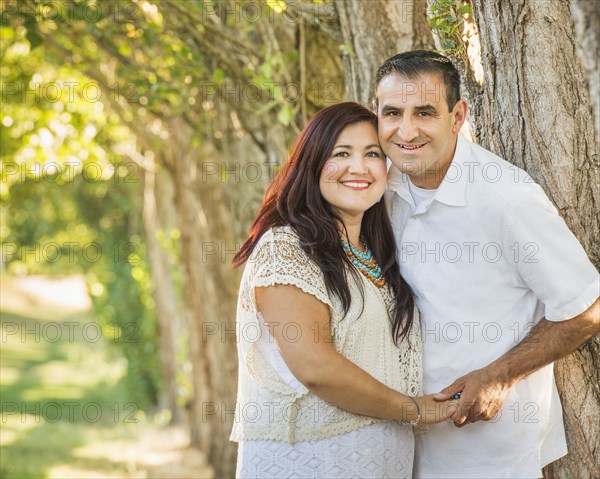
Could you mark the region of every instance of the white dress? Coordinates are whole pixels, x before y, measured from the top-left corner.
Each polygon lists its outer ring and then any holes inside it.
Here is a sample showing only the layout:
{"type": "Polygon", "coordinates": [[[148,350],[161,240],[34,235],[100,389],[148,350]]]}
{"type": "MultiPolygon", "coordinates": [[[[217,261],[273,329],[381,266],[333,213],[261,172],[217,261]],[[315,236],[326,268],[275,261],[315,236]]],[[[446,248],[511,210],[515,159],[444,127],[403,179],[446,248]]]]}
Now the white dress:
{"type": "Polygon", "coordinates": [[[386,421],[369,425],[360,429],[326,439],[306,441],[290,444],[280,441],[243,441],[239,443],[236,477],[244,479],[251,478],[345,478],[412,478],[414,447],[412,428],[394,421],[386,421]]]}
{"type": "Polygon", "coordinates": [[[393,296],[390,287],[378,288],[361,274],[349,281],[351,296],[363,299],[354,301],[345,315],[337,297],[329,296],[322,273],[301,249],[297,235],[289,227],[274,228],[262,237],[253,254],[252,261],[247,262],[241,282],[237,313],[238,337],[238,397],[231,439],[239,444],[236,478],[407,478],[412,476],[414,449],[413,429],[410,425],[348,413],[317,397],[295,378],[283,360],[256,305],[254,289],[279,284],[290,284],[317,298],[329,307],[333,345],[336,350],[382,383],[411,396],[421,395],[422,371],[421,353],[422,345],[418,312],[408,340],[396,346],[392,340],[389,310],[393,296]],[[298,414],[295,420],[290,421],[287,406],[293,407],[298,414]],[[243,413],[251,410],[260,412],[253,416],[243,413]]]}
{"type": "MultiPolygon", "coordinates": [[[[371,424],[356,430],[324,439],[297,442],[293,444],[281,441],[265,440],[239,441],[236,478],[243,479],[316,478],[412,478],[414,450],[413,428],[397,421],[385,421],[371,424]]],[[[264,324],[261,324],[262,334],[257,346],[278,375],[291,387],[297,390],[302,388],[301,383],[293,376],[270,337],[270,333],[264,324]]]]}

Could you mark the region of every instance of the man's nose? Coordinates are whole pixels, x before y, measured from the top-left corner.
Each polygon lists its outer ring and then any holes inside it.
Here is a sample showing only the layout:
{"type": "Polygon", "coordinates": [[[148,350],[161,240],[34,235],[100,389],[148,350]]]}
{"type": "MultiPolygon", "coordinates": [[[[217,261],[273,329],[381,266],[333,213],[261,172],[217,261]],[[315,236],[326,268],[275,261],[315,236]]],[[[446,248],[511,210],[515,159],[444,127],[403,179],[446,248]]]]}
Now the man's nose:
{"type": "Polygon", "coordinates": [[[404,117],[399,120],[397,128],[397,134],[400,140],[404,141],[409,142],[418,136],[417,126],[413,119],[409,117],[404,117]]]}

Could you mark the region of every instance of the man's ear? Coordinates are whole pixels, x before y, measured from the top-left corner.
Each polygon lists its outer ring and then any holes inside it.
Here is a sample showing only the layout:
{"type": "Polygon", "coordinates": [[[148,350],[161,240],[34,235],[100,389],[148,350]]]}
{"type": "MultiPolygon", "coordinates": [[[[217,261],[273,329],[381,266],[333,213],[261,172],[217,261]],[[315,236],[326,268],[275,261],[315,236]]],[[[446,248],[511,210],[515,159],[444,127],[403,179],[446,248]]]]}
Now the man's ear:
{"type": "Polygon", "coordinates": [[[455,105],[452,112],[453,118],[453,124],[452,131],[454,134],[458,134],[466,120],[467,119],[468,105],[467,101],[461,98],[455,105]]]}
{"type": "Polygon", "coordinates": [[[376,97],[374,100],[373,98],[372,107],[373,111],[377,116],[378,112],[378,103],[376,97]]]}

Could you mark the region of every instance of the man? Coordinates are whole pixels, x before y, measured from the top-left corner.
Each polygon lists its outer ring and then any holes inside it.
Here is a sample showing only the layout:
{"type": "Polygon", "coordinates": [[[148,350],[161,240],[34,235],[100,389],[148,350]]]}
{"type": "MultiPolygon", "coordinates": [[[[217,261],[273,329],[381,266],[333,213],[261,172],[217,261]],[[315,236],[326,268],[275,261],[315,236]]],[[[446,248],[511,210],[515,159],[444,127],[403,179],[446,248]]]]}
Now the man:
{"type": "Polygon", "coordinates": [[[451,421],[431,427],[416,438],[415,478],[445,477],[475,478],[490,477],[540,477],[542,467],[567,453],[561,407],[554,380],[552,362],[570,353],[600,330],[598,308],[599,277],[581,246],[538,185],[525,172],[458,135],[467,116],[467,102],[460,98],[458,73],[449,60],[433,52],[416,51],[399,54],[385,62],[377,71],[375,108],[379,119],[379,135],[382,148],[392,163],[386,200],[396,236],[401,272],[413,289],[421,314],[424,349],[424,393],[439,393],[436,399],[445,400],[460,392],[459,408],[451,421]]]}

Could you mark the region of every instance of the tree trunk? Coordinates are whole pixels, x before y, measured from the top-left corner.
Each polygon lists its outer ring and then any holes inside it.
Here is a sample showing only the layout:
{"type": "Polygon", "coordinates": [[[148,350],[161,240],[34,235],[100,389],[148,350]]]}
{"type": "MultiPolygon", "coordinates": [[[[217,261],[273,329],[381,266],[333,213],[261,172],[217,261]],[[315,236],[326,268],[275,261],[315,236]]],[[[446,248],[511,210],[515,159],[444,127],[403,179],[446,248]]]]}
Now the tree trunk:
{"type": "Polygon", "coordinates": [[[231,411],[235,396],[236,355],[235,350],[235,291],[237,279],[225,260],[229,250],[233,251],[232,222],[223,200],[219,175],[208,175],[202,168],[202,159],[188,141],[194,136],[191,128],[178,118],[169,121],[170,136],[166,153],[169,164],[173,166],[177,197],[176,201],[181,224],[181,262],[184,268],[184,295],[186,305],[192,379],[194,394],[190,404],[192,443],[206,452],[217,477],[231,477],[235,470],[235,449],[228,439],[231,426],[231,411]]]}
{"type": "Polygon", "coordinates": [[[346,99],[359,101],[369,108],[374,97],[374,86],[375,74],[379,65],[388,58],[398,53],[415,48],[430,48],[433,44],[431,34],[427,27],[424,0],[404,0],[391,2],[384,0],[370,0],[366,2],[358,0],[337,0],[335,4],[338,14],[344,44],[342,48],[346,83],[346,99]]]}
{"type": "Polygon", "coordinates": [[[144,173],[144,195],[143,220],[146,233],[146,240],[150,259],[151,273],[157,317],[159,347],[164,388],[159,406],[166,407],[171,411],[171,423],[178,423],[182,420],[181,409],[178,405],[178,394],[177,375],[180,365],[177,360],[178,341],[181,333],[181,318],[179,313],[177,296],[173,282],[173,265],[167,253],[161,245],[157,236],[161,229],[165,230],[168,223],[176,224],[176,218],[165,216],[164,211],[174,209],[174,199],[171,185],[172,181],[167,172],[160,175],[160,180],[156,181],[156,169],[161,167],[158,163],[145,156],[147,164],[144,173]],[[157,206],[157,198],[161,199],[157,206]]]}
{"type": "MultiPolygon", "coordinates": [[[[466,75],[467,96],[475,111],[472,128],[477,142],[502,157],[527,170],[542,187],[585,248],[597,268],[600,262],[600,252],[593,248],[594,238],[600,237],[598,143],[594,123],[590,119],[592,108],[591,97],[598,96],[597,75],[594,81],[587,82],[588,75],[577,53],[579,48],[578,39],[599,38],[593,22],[579,21],[579,38],[574,31],[574,22],[568,3],[557,0],[522,0],[511,2],[472,0],[479,38],[472,38],[471,43],[480,42],[483,77],[480,86],[473,78],[478,63],[475,57],[469,58],[466,75]]],[[[555,478],[587,478],[600,477],[600,338],[596,337],[555,365],[557,382],[563,404],[569,454],[545,469],[545,476],[555,478]]],[[[596,50],[589,53],[597,60],[597,43],[596,50]]]]}
{"type": "Polygon", "coordinates": [[[578,44],[578,52],[582,62],[587,72],[587,77],[593,109],[597,137],[600,138],[600,76],[599,71],[600,41],[600,3],[596,0],[571,0],[571,9],[577,34],[578,44]]]}

